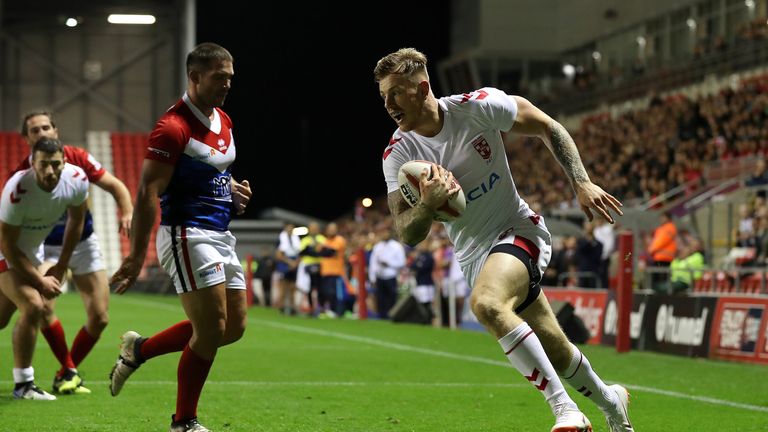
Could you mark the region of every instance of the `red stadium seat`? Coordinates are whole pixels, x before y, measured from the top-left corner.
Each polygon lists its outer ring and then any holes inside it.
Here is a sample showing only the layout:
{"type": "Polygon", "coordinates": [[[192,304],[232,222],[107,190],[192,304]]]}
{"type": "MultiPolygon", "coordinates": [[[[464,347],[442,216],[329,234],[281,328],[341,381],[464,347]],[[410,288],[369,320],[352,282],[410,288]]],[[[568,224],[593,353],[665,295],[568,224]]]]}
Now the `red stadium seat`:
{"type": "Polygon", "coordinates": [[[729,276],[726,272],[722,271],[718,271],[715,276],[716,281],[715,284],[715,291],[718,293],[728,293],[733,291],[733,286],[729,276]]]}
{"type": "Polygon", "coordinates": [[[749,294],[759,294],[761,291],[761,280],[763,276],[763,272],[759,272],[748,276],[742,281],[742,292],[749,294]]]}
{"type": "Polygon", "coordinates": [[[17,132],[0,132],[0,189],[5,183],[15,169],[16,169],[23,159],[29,155],[29,149],[28,145],[22,136],[17,132]]]}
{"type": "Polygon", "coordinates": [[[702,273],[702,277],[694,281],[694,292],[702,293],[711,291],[712,289],[713,272],[707,271],[702,273]]]}
{"type": "MultiPolygon", "coordinates": [[[[118,133],[116,132],[111,134],[111,138],[113,157],[113,162],[115,175],[125,183],[131,193],[132,197],[136,197],[148,138],[148,134],[144,133],[118,133]]],[[[150,246],[148,249],[146,263],[150,265],[154,265],[158,263],[155,246],[154,248],[156,230],[159,224],[159,211],[157,212],[157,219],[150,240],[150,246]]],[[[121,250],[122,256],[126,256],[130,249],[130,244],[128,239],[121,237],[121,250]]]]}

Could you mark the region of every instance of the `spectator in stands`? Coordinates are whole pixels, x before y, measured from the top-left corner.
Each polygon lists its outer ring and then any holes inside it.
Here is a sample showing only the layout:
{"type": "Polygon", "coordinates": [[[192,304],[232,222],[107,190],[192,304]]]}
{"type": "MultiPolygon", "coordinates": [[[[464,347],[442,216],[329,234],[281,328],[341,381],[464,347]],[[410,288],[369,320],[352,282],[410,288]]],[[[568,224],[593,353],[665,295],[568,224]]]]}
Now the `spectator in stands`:
{"type": "Polygon", "coordinates": [[[567,236],[562,241],[561,247],[554,249],[551,261],[544,273],[541,284],[544,286],[576,286],[575,272],[577,271],[576,258],[577,237],[573,236],[567,236]]]}
{"type": "MultiPolygon", "coordinates": [[[[665,212],[660,215],[661,219],[661,223],[655,230],[647,251],[652,260],[652,266],[661,269],[668,268],[675,257],[677,253],[677,229],[673,221],[670,213],[665,212]]],[[[667,282],[670,276],[664,272],[653,272],[651,279],[651,285],[667,282]]]]}
{"type": "MultiPolygon", "coordinates": [[[[82,235],[69,262],[72,277],[85,307],[86,321],[73,340],[71,349],[67,347],[64,329],[59,318],[55,313],[55,299],[47,302],[41,327],[41,332],[61,366],[55,376],[52,390],[55,394],[64,393],[87,394],[91,391],[83,386],[82,378],[75,371],[96,344],[108,322],[109,289],[105,263],[93,225],[91,213],[87,212],[82,235]]],[[[129,237],[133,208],[130,193],[124,183],[109,172],[86,150],[76,147],[64,145],[64,153],[66,162],[82,168],[89,181],[110,194],[114,198],[121,215],[118,222],[118,232],[129,237]]],[[[31,111],[23,117],[21,133],[31,148],[41,138],[58,139],[58,132],[53,115],[49,110],[31,111]]],[[[58,261],[62,245],[66,218],[66,213],[45,240],[43,272],[58,261]]],[[[0,293],[0,323],[7,323],[14,311],[13,304],[0,293]]],[[[29,168],[31,163],[31,155],[18,166],[17,171],[29,168]]]]}
{"type": "Polygon", "coordinates": [[[434,316],[433,302],[435,297],[435,282],[432,274],[435,266],[435,260],[433,256],[433,252],[429,241],[423,241],[416,246],[410,253],[410,261],[409,268],[415,280],[415,286],[412,287],[411,295],[429,312],[429,320],[431,321],[434,316]]]}
{"type": "MultiPolygon", "coordinates": [[[[768,185],[768,170],[765,159],[761,157],[756,161],[755,166],[749,178],[745,181],[745,185],[749,187],[755,187],[768,185]]],[[[758,196],[766,197],[766,189],[762,188],[757,192],[758,196]]]]}
{"type": "Polygon", "coordinates": [[[610,259],[615,249],[616,243],[616,236],[614,228],[614,225],[610,224],[603,220],[600,219],[596,220],[596,225],[593,231],[595,239],[600,242],[602,246],[602,250],[600,259],[600,263],[598,267],[598,273],[602,288],[609,288],[609,275],[610,259]]]}
{"type": "Polygon", "coordinates": [[[331,223],[327,224],[325,235],[326,239],[320,249],[321,260],[320,264],[321,284],[321,309],[325,313],[321,316],[334,316],[343,315],[349,306],[349,299],[351,294],[347,285],[346,276],[346,239],[340,235],[337,223],[331,223]]]}
{"type": "Polygon", "coordinates": [[[369,278],[375,285],[378,315],[382,319],[389,319],[389,311],[396,304],[398,292],[398,276],[400,272],[406,265],[406,255],[403,245],[392,237],[391,229],[387,227],[379,231],[379,240],[374,246],[370,257],[369,278]]]}
{"type": "Polygon", "coordinates": [[[308,305],[312,308],[312,312],[315,316],[320,313],[319,303],[319,294],[321,281],[320,270],[320,247],[326,240],[321,232],[319,223],[313,221],[308,224],[308,233],[301,239],[300,246],[300,261],[301,273],[305,273],[307,286],[306,288],[308,305]]]}
{"type": "MultiPolygon", "coordinates": [[[[18,399],[41,400],[54,400],[57,398],[35,386],[32,362],[38,330],[44,320],[46,303],[60,294],[60,282],[65,276],[69,262],[82,233],[86,214],[89,183],[82,170],[66,163],[62,143],[57,139],[44,137],[35,143],[32,149],[31,169],[16,172],[5,184],[0,202],[0,291],[21,312],[13,331],[14,383],[13,398],[18,399]],[[64,212],[68,214],[60,252],[54,264],[41,271],[44,239],[51,231],[64,212]]],[[[72,381],[68,390],[73,393],[80,381],[72,381]]]]}
{"type": "MultiPolygon", "coordinates": [[[[586,216],[592,220],[593,212],[613,222],[611,211],[621,214],[621,203],[590,180],[573,139],[563,126],[525,99],[490,87],[438,99],[432,91],[423,54],[412,48],[404,48],[379,59],[374,74],[385,109],[397,126],[383,157],[382,167],[387,186],[389,207],[400,239],[406,244],[415,245],[427,237],[439,207],[458,190],[452,169],[466,190],[483,190],[460,218],[444,224],[472,289],[471,307],[478,319],[496,339],[511,364],[541,392],[556,419],[553,431],[588,431],[592,425],[565,390],[557,372],[601,407],[612,430],[627,432],[633,430],[627,414],[628,392],[620,385],[608,386],[598,377],[581,351],[567,339],[539,285],[541,275],[551,256],[551,238],[542,218],[528,207],[515,188],[501,135],[501,131],[538,137],[560,163],[586,216]],[[399,192],[398,169],[407,161],[415,159],[429,160],[432,164],[419,178],[420,200],[411,207],[399,192]]],[[[541,158],[529,151],[523,159],[531,162],[541,158]]]]}
{"type": "Polygon", "coordinates": [[[690,238],[687,244],[682,244],[678,251],[678,256],[671,262],[670,267],[671,272],[669,282],[653,285],[652,289],[657,292],[662,293],[679,293],[687,291],[693,287],[694,282],[702,277],[702,271],[705,266],[705,260],[702,251],[701,242],[695,238],[690,238]]]}
{"type": "MultiPolygon", "coordinates": [[[[757,219],[756,230],[755,234],[756,240],[756,255],[757,255],[755,264],[759,266],[765,265],[768,261],[768,214],[761,214],[757,219]]],[[[761,208],[765,211],[768,210],[764,207],[761,208]]]]}
{"type": "Polygon", "coordinates": [[[294,233],[295,225],[289,222],[284,225],[284,229],[280,233],[275,257],[276,265],[276,270],[281,276],[277,287],[279,292],[278,306],[283,314],[290,315],[295,314],[297,310],[295,305],[297,269],[299,264],[300,238],[294,233]]]}
{"type": "Polygon", "coordinates": [[[599,276],[602,253],[602,244],[594,237],[594,223],[587,221],[584,225],[584,236],[577,239],[576,256],[578,276],[578,287],[583,288],[596,288],[600,282],[599,276]]]}
{"type": "Polygon", "coordinates": [[[469,287],[466,279],[462,271],[456,255],[451,246],[446,256],[450,263],[447,276],[446,276],[442,290],[441,306],[446,305],[442,309],[442,325],[446,327],[450,326],[449,317],[449,294],[448,290],[452,288],[454,291],[456,306],[456,325],[460,326],[463,320],[463,316],[465,307],[465,299],[470,293],[469,287]]]}
{"type": "Polygon", "coordinates": [[[187,91],[177,103],[162,115],[150,136],[135,204],[131,241],[131,251],[111,280],[116,293],[122,294],[134,284],[143,266],[160,196],[161,219],[157,234],[158,259],[173,281],[187,319],[146,339],[132,330],[123,334],[119,357],[110,373],[110,389],[113,396],[118,395],[127,380],[144,361],[167,353],[182,351],[178,366],[176,412],[172,416],[170,432],[208,432],[197,420],[197,405],[204,385],[219,348],[239,340],[245,331],[247,304],[243,271],[235,251],[236,239],[228,229],[233,213],[243,214],[252,194],[248,181],[238,182],[230,175],[236,154],[231,120],[221,108],[229,91],[234,73],[232,55],[224,48],[212,42],[198,45],[188,54],[186,62],[187,91]]]}
{"type": "Polygon", "coordinates": [[[739,218],[738,225],[735,229],[736,246],[744,248],[757,248],[757,240],[755,236],[756,228],[755,220],[753,216],[753,212],[750,204],[746,203],[739,204],[739,218]]]}
{"type": "Polygon", "coordinates": [[[275,260],[272,253],[265,252],[258,258],[256,271],[254,273],[253,277],[261,282],[262,293],[259,299],[260,303],[265,306],[271,306],[272,277],[275,267],[275,260]]]}

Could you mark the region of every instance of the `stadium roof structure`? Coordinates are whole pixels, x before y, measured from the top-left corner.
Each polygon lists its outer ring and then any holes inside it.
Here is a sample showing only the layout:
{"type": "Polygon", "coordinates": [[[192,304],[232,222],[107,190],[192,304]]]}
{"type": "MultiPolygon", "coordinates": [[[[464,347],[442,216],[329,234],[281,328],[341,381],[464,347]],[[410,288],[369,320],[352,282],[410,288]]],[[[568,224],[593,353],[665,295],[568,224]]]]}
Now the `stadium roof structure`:
{"type": "Polygon", "coordinates": [[[119,0],[79,0],[71,1],[41,0],[32,2],[20,1],[0,1],[0,30],[21,26],[32,26],[42,29],[49,26],[63,25],[68,17],[75,17],[85,25],[93,25],[93,23],[107,24],[107,15],[115,13],[126,14],[150,14],[159,17],[171,17],[186,4],[190,3],[194,7],[194,1],[190,2],[175,0],[137,0],[133,1],[119,0]]]}

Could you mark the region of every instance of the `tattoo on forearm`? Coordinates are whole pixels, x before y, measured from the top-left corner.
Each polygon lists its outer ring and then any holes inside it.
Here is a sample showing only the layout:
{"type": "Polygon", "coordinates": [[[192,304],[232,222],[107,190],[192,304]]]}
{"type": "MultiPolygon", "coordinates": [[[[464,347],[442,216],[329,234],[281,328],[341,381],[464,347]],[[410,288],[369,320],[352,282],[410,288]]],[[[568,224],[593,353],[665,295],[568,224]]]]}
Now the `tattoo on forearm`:
{"type": "Polygon", "coordinates": [[[554,155],[572,181],[577,182],[589,181],[589,177],[579,155],[578,150],[572,138],[564,127],[558,122],[553,120],[549,127],[551,148],[554,155]]]}
{"type": "Polygon", "coordinates": [[[430,231],[432,220],[432,216],[431,211],[424,206],[420,204],[412,208],[408,205],[400,195],[398,191],[389,194],[388,199],[390,210],[394,217],[398,235],[401,241],[407,244],[413,245],[425,237],[430,231]]]}

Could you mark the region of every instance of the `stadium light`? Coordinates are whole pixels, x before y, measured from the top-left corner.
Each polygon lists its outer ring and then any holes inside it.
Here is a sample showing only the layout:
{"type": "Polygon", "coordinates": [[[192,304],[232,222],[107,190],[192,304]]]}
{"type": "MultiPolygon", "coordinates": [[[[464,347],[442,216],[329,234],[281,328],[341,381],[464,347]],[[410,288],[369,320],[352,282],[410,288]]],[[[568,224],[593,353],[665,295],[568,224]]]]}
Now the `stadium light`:
{"type": "Polygon", "coordinates": [[[72,17],[68,17],[65,21],[65,25],[68,27],[72,28],[77,26],[78,25],[78,21],[76,18],[72,17]]]}
{"type": "Polygon", "coordinates": [[[574,77],[576,70],[576,68],[571,64],[567,63],[563,65],[562,70],[563,74],[569,79],[574,77]]]}
{"type": "Polygon", "coordinates": [[[153,15],[124,14],[110,14],[107,19],[108,22],[112,24],[123,24],[146,25],[153,24],[157,21],[153,15]]]}

